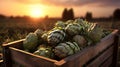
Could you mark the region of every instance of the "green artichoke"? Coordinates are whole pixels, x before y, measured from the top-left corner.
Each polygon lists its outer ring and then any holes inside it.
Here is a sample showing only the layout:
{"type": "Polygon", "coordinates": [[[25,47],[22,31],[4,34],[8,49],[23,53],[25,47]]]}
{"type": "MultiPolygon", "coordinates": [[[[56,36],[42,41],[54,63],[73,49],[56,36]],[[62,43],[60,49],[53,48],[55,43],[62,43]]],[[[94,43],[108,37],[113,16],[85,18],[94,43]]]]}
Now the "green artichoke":
{"type": "Polygon", "coordinates": [[[86,46],[87,42],[87,41],[83,36],[79,35],[75,35],[73,38],[73,42],[74,41],[81,47],[82,47],[86,46]]]}
{"type": "Polygon", "coordinates": [[[52,44],[56,44],[64,40],[65,34],[66,33],[62,30],[58,29],[53,29],[55,30],[50,31],[47,38],[48,43],[52,44]]]}
{"type": "Polygon", "coordinates": [[[89,37],[96,43],[100,41],[104,33],[103,34],[103,29],[98,26],[97,26],[93,28],[94,29],[89,32],[89,37]]]}
{"type": "Polygon", "coordinates": [[[57,21],[57,24],[56,22],[55,27],[58,27],[65,28],[66,25],[65,24],[63,21],[57,21]]]}
{"type": "Polygon", "coordinates": [[[73,23],[77,23],[81,25],[84,21],[83,19],[78,19],[80,18],[76,19],[75,20],[73,23]]]}
{"type": "Polygon", "coordinates": [[[41,37],[43,41],[47,42],[48,33],[46,31],[41,37]]]}
{"type": "Polygon", "coordinates": [[[34,54],[42,56],[49,58],[54,58],[54,54],[52,48],[52,47],[41,45],[40,46],[37,51],[34,52],[34,54]]]}
{"type": "Polygon", "coordinates": [[[64,58],[68,56],[76,53],[80,51],[80,49],[77,43],[73,42],[74,43],[70,42],[65,42],[67,43],[61,43],[55,47],[54,51],[55,55],[59,57],[60,58],[64,58]]]}
{"type": "Polygon", "coordinates": [[[70,24],[74,22],[74,20],[69,20],[65,22],[66,25],[70,24]]]}
{"type": "Polygon", "coordinates": [[[43,33],[44,33],[43,30],[39,29],[38,29],[34,32],[38,37],[39,38],[40,36],[40,39],[43,33]]]}
{"type": "Polygon", "coordinates": [[[72,36],[75,35],[77,35],[81,32],[82,28],[79,24],[75,23],[71,23],[73,24],[68,24],[66,28],[65,27],[65,31],[68,32],[66,33],[72,36]]]}
{"type": "Polygon", "coordinates": [[[92,30],[96,25],[96,23],[91,23],[87,21],[85,21],[81,19],[77,19],[73,22],[76,23],[78,23],[82,28],[82,29],[85,34],[92,30]]]}
{"type": "Polygon", "coordinates": [[[38,39],[37,35],[33,33],[29,33],[26,37],[24,41],[23,42],[23,46],[26,51],[31,51],[29,52],[33,51],[38,44],[38,39]]]}
{"type": "Polygon", "coordinates": [[[43,34],[44,33],[43,30],[39,29],[38,29],[34,32],[38,37],[38,44],[41,44],[42,42],[42,38],[41,37],[43,34]]]}

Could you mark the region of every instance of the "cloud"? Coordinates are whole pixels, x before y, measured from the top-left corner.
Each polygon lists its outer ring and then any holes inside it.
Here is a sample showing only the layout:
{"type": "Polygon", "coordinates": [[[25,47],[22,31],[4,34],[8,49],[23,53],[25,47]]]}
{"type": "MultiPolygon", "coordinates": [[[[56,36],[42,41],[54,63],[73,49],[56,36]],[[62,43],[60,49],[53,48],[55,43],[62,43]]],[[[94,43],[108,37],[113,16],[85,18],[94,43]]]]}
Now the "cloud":
{"type": "Polygon", "coordinates": [[[14,0],[14,1],[27,4],[41,4],[50,5],[63,6],[81,6],[88,5],[97,4],[95,5],[94,6],[104,7],[102,6],[108,6],[112,7],[112,6],[116,7],[120,6],[120,0],[14,0]]]}

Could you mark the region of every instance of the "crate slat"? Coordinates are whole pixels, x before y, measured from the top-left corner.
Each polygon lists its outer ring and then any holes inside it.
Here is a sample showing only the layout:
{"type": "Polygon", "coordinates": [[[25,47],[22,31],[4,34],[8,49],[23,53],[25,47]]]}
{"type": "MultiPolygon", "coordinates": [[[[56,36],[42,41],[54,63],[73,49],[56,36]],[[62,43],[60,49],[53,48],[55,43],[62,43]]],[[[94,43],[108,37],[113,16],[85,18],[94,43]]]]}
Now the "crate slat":
{"type": "Polygon", "coordinates": [[[24,40],[26,39],[22,39],[20,40],[19,40],[5,44],[1,45],[4,47],[12,47],[20,49],[23,49],[23,45],[22,45],[24,40]]]}
{"type": "MultiPolygon", "coordinates": [[[[113,54],[113,50],[114,46],[112,46],[105,51],[103,52],[105,53],[103,53],[94,60],[89,64],[88,63],[87,67],[99,67],[101,64],[102,63],[107,59],[113,54]]],[[[111,61],[112,61],[112,60],[111,59],[111,61]]],[[[108,63],[108,65],[109,65],[109,64],[108,63]]]]}
{"type": "Polygon", "coordinates": [[[113,61],[111,60],[113,60],[113,56],[109,57],[111,58],[108,58],[104,64],[99,67],[113,67],[111,66],[113,61]]]}
{"type": "Polygon", "coordinates": [[[35,55],[28,52],[26,52],[22,50],[17,49],[12,47],[10,47],[11,54],[12,56],[12,60],[24,65],[24,66],[29,67],[41,67],[39,66],[46,67],[54,67],[54,63],[58,61],[54,60],[40,56],[35,55]],[[17,57],[17,58],[16,59],[16,57],[17,57]]]}

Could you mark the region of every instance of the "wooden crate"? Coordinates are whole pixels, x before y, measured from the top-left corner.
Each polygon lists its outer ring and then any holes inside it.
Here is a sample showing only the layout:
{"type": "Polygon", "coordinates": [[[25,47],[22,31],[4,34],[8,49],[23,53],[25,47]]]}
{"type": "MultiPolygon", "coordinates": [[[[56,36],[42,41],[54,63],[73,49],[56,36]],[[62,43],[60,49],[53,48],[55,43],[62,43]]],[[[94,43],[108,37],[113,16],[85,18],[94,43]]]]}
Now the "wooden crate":
{"type": "Polygon", "coordinates": [[[90,46],[87,47],[78,53],[75,54],[67,57],[59,61],[55,60],[40,56],[36,55],[33,54],[22,50],[23,46],[23,41],[24,39],[12,42],[7,44],[3,44],[3,52],[4,58],[3,56],[5,67],[14,67],[14,64],[13,66],[12,61],[14,61],[26,67],[110,67],[108,66],[116,67],[117,57],[118,41],[118,35],[117,37],[118,30],[114,30],[113,32],[104,38],[98,43],[96,45],[90,46]]]}
{"type": "Polygon", "coordinates": [[[0,67],[3,67],[3,60],[1,59],[2,57],[2,53],[0,53],[0,67]]]}

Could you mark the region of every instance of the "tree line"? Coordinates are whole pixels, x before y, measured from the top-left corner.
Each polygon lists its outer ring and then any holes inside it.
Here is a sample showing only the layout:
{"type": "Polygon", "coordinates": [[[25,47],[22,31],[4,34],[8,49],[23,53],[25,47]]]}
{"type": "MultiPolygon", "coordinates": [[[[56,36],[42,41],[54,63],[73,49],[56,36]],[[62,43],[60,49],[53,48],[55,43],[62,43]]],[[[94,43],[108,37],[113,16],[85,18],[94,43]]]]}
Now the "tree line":
{"type": "MultiPolygon", "coordinates": [[[[62,19],[65,21],[68,20],[76,18],[74,16],[74,12],[73,8],[69,9],[69,11],[66,7],[63,11],[62,15],[62,19]]],[[[118,8],[114,10],[112,17],[112,19],[116,21],[116,20],[120,20],[120,8],[118,8]]],[[[84,15],[84,19],[88,20],[92,20],[93,19],[93,15],[92,12],[86,12],[85,17],[84,15]]]]}

